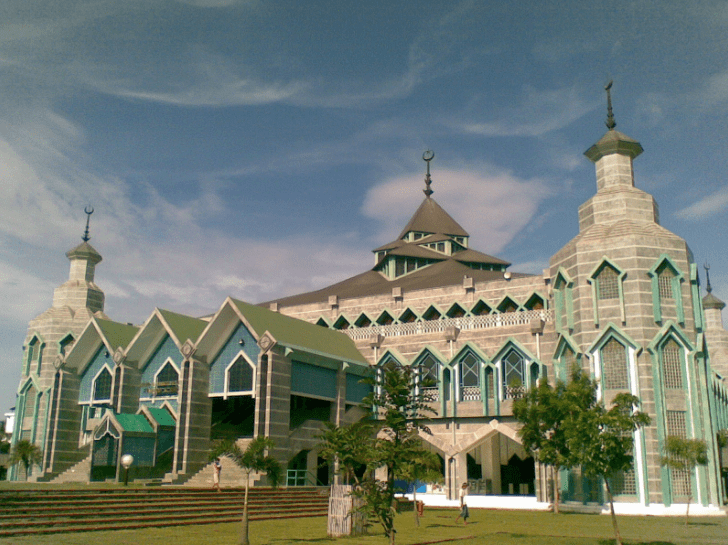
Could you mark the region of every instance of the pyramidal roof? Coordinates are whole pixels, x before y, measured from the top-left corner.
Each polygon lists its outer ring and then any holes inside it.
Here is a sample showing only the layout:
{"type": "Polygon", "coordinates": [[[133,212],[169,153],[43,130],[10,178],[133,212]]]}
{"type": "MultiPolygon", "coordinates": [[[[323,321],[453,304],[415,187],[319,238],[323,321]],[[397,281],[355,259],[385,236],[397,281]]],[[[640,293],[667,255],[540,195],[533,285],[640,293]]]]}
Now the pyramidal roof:
{"type": "Polygon", "coordinates": [[[410,231],[414,231],[455,236],[470,236],[433,198],[427,196],[399,236],[400,239],[410,231]]]}

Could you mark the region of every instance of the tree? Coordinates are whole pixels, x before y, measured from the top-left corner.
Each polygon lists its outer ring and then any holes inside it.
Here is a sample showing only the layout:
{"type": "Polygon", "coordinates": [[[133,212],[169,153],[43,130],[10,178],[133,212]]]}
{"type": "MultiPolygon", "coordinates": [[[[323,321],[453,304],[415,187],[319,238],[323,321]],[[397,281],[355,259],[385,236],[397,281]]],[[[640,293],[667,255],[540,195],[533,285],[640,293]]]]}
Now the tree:
{"type": "Polygon", "coordinates": [[[420,527],[419,513],[417,502],[416,490],[418,481],[431,482],[440,482],[443,478],[440,459],[435,453],[421,450],[406,453],[404,460],[400,469],[401,477],[408,482],[414,483],[413,494],[413,502],[415,523],[416,527],[420,527]]]}
{"type": "Polygon", "coordinates": [[[617,472],[630,470],[633,466],[633,433],[639,428],[650,423],[649,415],[636,410],[640,400],[635,396],[625,393],[617,394],[612,402],[612,406],[608,409],[598,400],[596,383],[584,377],[578,377],[578,381],[568,394],[585,396],[581,403],[586,403],[587,408],[569,415],[565,422],[566,441],[571,453],[571,460],[574,465],[580,465],[584,476],[604,479],[617,545],[622,545],[621,538],[614,509],[610,480],[617,472]]]}
{"type": "Polygon", "coordinates": [[[689,439],[676,436],[667,436],[664,447],[664,454],[661,458],[661,465],[666,466],[672,470],[684,472],[687,477],[688,498],[685,524],[687,525],[689,521],[689,510],[692,497],[692,476],[696,466],[701,465],[703,466],[708,464],[707,449],[707,445],[705,441],[698,439],[689,439]]]}
{"type": "Polygon", "coordinates": [[[26,479],[28,478],[30,466],[40,464],[42,461],[42,452],[39,447],[27,440],[21,440],[11,449],[10,453],[9,464],[13,465],[18,463],[22,463],[25,471],[26,479]]]}
{"type": "Polygon", "coordinates": [[[324,423],[324,431],[316,437],[321,440],[319,456],[335,467],[338,474],[340,474],[346,484],[360,485],[360,478],[366,470],[367,463],[371,456],[369,451],[372,447],[372,443],[375,433],[374,421],[368,419],[364,419],[347,426],[337,426],[333,423],[329,422],[324,423]]]}
{"type": "Polygon", "coordinates": [[[391,544],[394,545],[396,531],[394,527],[395,503],[395,479],[408,479],[412,476],[411,465],[414,460],[427,461],[428,467],[434,467],[433,455],[422,446],[419,433],[431,433],[421,420],[434,411],[427,403],[432,400],[423,390],[431,385],[431,381],[421,380],[418,369],[397,364],[382,368],[381,381],[367,380],[375,389],[363,402],[369,413],[367,422],[343,428],[330,425],[322,435],[322,456],[338,461],[340,471],[346,478],[355,482],[355,488],[351,494],[362,501],[361,509],[368,520],[377,521],[382,527],[391,544]],[[373,473],[377,468],[385,468],[387,472],[386,480],[375,480],[373,473]],[[362,478],[355,477],[362,467],[367,468],[362,478]]]}
{"type": "Polygon", "coordinates": [[[558,381],[554,387],[550,386],[546,379],[541,379],[537,385],[529,390],[525,395],[513,402],[513,413],[515,417],[522,425],[518,433],[522,439],[523,447],[528,451],[541,463],[552,468],[552,483],[554,503],[554,513],[559,513],[559,498],[560,494],[559,477],[560,470],[571,466],[570,459],[570,453],[566,439],[564,423],[570,412],[566,402],[566,386],[562,381],[558,381]]]}
{"type": "Polygon", "coordinates": [[[250,475],[254,472],[265,472],[272,487],[276,487],[280,482],[282,474],[282,469],[280,463],[266,452],[273,450],[274,444],[270,438],[259,436],[251,441],[247,448],[243,451],[236,443],[229,441],[219,441],[214,444],[210,454],[210,459],[226,456],[232,459],[234,463],[243,469],[245,474],[245,490],[240,545],[249,545],[249,527],[248,504],[250,475]]]}
{"type": "Polygon", "coordinates": [[[391,545],[395,545],[394,511],[395,479],[405,478],[409,460],[426,455],[419,436],[419,432],[432,433],[422,422],[427,414],[436,412],[429,406],[430,396],[424,393],[426,388],[432,385],[431,381],[421,379],[419,369],[397,363],[384,368],[379,382],[370,380],[374,390],[364,401],[372,417],[376,418],[375,424],[378,432],[371,451],[371,457],[367,465],[372,468],[384,467],[387,471],[386,481],[364,482],[360,490],[366,515],[380,522],[391,545]]]}

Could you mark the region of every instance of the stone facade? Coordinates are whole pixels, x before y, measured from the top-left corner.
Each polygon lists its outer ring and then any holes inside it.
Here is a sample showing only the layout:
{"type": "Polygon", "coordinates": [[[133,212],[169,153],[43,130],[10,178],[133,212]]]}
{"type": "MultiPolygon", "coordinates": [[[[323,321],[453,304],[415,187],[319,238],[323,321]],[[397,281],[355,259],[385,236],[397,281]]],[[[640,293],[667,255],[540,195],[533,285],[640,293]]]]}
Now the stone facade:
{"type": "MultiPolygon", "coordinates": [[[[721,312],[725,305],[710,293],[701,300],[697,266],[685,241],[661,226],[655,198],[635,187],[633,161],[642,151],[641,145],[612,126],[586,154],[596,167],[596,194],[579,208],[579,233],[553,256],[541,275],[510,273],[507,261],[472,250],[468,234],[433,200],[428,166],[426,198],[397,240],[374,250],[375,266],[367,272],[324,289],[253,306],[228,298],[212,318],[198,319],[157,309],[141,327],[108,321],[103,314],[103,293],[94,283],[94,270],[101,257],[86,241],[67,254],[71,262],[70,279],[56,290],[52,308],[31,322],[26,344],[14,437],[30,439],[44,450],[44,462],[27,478],[51,480],[76,463],[82,479],[119,478],[119,455],[130,448],[146,463],[145,475],[182,481],[205,469],[211,439],[228,438],[244,442],[253,436],[269,436],[275,443],[274,455],[291,470],[292,485],[328,479],[326,470],[320,472],[316,436],[325,420],[341,425],[361,417],[360,400],[368,393],[358,380],[393,362],[414,366],[433,380],[431,434],[422,434],[422,441],[442,458],[445,485],[441,492],[455,499],[460,482],[469,481],[474,495],[531,495],[549,502],[546,473],[521,446],[512,401],[542,378],[567,380],[571,367],[579,366],[599,382],[599,395],[607,404],[617,392],[628,391],[639,397],[653,423],[635,434],[635,470],[614,477],[618,501],[648,507],[682,502],[687,495],[685,476],[660,467],[660,455],[667,435],[701,438],[709,444],[709,464],[696,470],[693,495],[705,507],[722,505],[726,498],[725,470],[728,452],[719,450],[716,435],[728,425],[728,332],[723,328],[721,312]]],[[[602,484],[589,482],[574,471],[561,475],[565,501],[603,503],[602,484]]]]}

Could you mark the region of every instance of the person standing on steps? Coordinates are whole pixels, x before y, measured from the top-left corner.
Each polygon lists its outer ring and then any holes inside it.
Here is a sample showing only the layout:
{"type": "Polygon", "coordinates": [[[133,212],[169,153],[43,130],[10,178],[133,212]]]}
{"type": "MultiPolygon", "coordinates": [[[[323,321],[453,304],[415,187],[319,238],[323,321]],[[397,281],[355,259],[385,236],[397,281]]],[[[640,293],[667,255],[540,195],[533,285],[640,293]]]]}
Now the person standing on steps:
{"type": "Polygon", "coordinates": [[[468,483],[464,482],[459,492],[459,496],[460,506],[461,511],[455,521],[457,523],[462,516],[465,525],[467,525],[467,520],[469,517],[469,510],[466,502],[466,498],[468,491],[468,483]]]}
{"type": "Polygon", "coordinates": [[[216,458],[213,464],[213,484],[212,489],[217,489],[219,493],[221,491],[220,486],[220,477],[222,466],[219,458],[216,458]]]}

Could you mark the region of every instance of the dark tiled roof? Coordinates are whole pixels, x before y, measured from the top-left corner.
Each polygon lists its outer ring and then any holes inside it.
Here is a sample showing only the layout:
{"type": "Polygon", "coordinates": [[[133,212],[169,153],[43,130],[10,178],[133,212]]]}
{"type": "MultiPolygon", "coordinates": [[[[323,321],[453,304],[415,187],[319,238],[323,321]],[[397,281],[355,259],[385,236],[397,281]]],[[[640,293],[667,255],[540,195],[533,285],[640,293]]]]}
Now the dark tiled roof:
{"type": "Polygon", "coordinates": [[[474,263],[495,264],[509,266],[509,262],[500,259],[471,249],[466,249],[466,250],[453,254],[452,258],[458,261],[466,263],[474,263]]]}
{"type": "MultiPolygon", "coordinates": [[[[393,280],[389,280],[377,271],[371,270],[325,288],[315,291],[283,298],[276,300],[281,306],[288,306],[327,301],[330,295],[336,295],[342,299],[388,294],[395,287],[401,287],[403,291],[408,291],[441,287],[455,285],[461,285],[465,276],[473,278],[475,282],[493,281],[503,279],[503,272],[495,271],[475,270],[451,258],[417,270],[411,273],[393,280]]],[[[513,278],[525,277],[530,275],[518,273],[513,273],[513,278]]]]}
{"type": "Polygon", "coordinates": [[[400,240],[407,232],[414,231],[455,236],[470,236],[434,199],[427,197],[422,203],[398,237],[400,240]]]}

